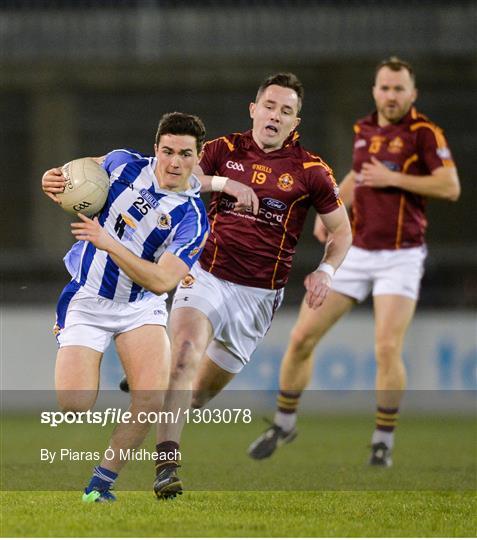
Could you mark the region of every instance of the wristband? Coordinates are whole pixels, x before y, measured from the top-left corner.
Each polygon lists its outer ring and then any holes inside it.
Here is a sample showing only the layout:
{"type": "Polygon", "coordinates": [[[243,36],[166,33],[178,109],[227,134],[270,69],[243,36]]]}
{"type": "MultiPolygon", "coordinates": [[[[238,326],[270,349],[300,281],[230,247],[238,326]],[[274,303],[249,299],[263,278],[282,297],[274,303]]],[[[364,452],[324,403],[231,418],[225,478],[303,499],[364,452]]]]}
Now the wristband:
{"type": "Polygon", "coordinates": [[[325,273],[331,278],[333,278],[336,270],[335,269],[331,264],[325,262],[321,262],[318,267],[317,270],[325,273]]]}
{"type": "Polygon", "coordinates": [[[222,192],[228,179],[228,177],[217,176],[213,176],[211,182],[211,190],[214,192],[222,192]]]}

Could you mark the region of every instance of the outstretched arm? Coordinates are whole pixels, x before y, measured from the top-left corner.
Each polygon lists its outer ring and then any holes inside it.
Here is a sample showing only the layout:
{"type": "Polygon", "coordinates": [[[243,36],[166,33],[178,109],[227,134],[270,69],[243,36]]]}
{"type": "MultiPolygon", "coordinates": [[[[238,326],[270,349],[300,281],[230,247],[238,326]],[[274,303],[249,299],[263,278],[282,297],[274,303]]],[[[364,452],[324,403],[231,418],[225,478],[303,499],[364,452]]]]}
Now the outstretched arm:
{"type": "Polygon", "coordinates": [[[156,294],[162,294],[175,288],[180,281],[186,276],[190,268],[178,257],[166,251],[156,263],[144,260],[134,254],[107,233],[105,229],[100,225],[97,218],[91,219],[81,214],[77,214],[81,221],[71,224],[72,234],[79,240],[89,241],[97,248],[108,252],[115,263],[136,283],[156,294]]]}

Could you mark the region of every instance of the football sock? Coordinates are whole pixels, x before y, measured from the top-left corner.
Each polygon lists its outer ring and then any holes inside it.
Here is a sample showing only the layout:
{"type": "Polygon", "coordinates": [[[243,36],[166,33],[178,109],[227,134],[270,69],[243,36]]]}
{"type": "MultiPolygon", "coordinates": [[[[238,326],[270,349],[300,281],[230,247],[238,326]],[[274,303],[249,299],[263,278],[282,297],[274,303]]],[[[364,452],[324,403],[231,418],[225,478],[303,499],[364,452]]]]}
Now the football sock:
{"type": "Polygon", "coordinates": [[[118,474],[103,467],[99,466],[94,468],[93,475],[90,481],[88,486],[86,487],[85,492],[87,494],[94,490],[101,491],[106,491],[111,489],[118,475],[118,474]]]}
{"type": "Polygon", "coordinates": [[[398,415],[398,408],[384,408],[378,406],[376,414],[376,427],[372,437],[372,445],[381,442],[385,443],[388,448],[392,448],[394,443],[394,431],[397,425],[398,415]]]}
{"type": "Polygon", "coordinates": [[[295,426],[297,419],[297,410],[301,394],[301,392],[287,392],[280,390],[280,391],[277,397],[277,410],[274,419],[274,423],[280,427],[286,432],[291,431],[295,426]]]}
{"type": "Polygon", "coordinates": [[[156,461],[156,475],[162,470],[164,466],[172,464],[178,466],[178,460],[170,459],[171,455],[177,455],[179,450],[179,444],[174,441],[165,441],[156,445],[156,451],[158,454],[156,461]]]}

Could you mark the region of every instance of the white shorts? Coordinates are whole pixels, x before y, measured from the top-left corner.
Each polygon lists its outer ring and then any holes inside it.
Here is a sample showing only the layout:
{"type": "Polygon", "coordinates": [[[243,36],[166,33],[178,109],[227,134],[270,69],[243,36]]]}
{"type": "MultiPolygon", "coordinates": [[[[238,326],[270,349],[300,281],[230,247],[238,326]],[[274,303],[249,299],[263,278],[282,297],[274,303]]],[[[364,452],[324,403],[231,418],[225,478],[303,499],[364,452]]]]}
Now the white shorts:
{"type": "Polygon", "coordinates": [[[171,310],[178,309],[184,307],[190,307],[201,311],[210,320],[214,333],[214,339],[210,344],[207,350],[207,354],[219,367],[231,373],[239,373],[249,361],[260,340],[264,337],[271,324],[274,314],[281,304],[283,297],[283,289],[273,290],[239,285],[216,277],[204,270],[197,263],[193,267],[190,274],[180,283],[176,291],[171,310]]]}
{"type": "Polygon", "coordinates": [[[341,265],[334,276],[331,288],[335,291],[351,297],[361,302],[372,292],[373,296],[390,294],[404,296],[417,300],[422,276],[424,272],[424,263],[427,253],[426,246],[394,250],[366,250],[352,246],[341,265]]]}
{"type": "Polygon", "coordinates": [[[115,302],[111,300],[88,293],[81,286],[78,290],[76,282],[71,282],[64,290],[60,296],[57,307],[57,319],[54,330],[59,347],[77,345],[89,347],[100,352],[105,352],[112,338],[119,334],[129,331],[147,324],[166,326],[168,317],[166,305],[167,295],[158,296],[147,292],[142,298],[130,303],[115,302]]]}

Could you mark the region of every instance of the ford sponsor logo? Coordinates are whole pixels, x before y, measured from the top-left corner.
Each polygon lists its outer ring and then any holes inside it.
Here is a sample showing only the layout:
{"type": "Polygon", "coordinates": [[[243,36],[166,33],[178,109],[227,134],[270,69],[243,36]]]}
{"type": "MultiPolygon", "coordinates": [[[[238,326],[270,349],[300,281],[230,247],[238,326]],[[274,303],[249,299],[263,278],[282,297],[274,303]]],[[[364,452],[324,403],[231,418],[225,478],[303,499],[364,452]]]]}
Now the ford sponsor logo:
{"type": "Polygon", "coordinates": [[[287,205],[283,202],[276,199],[270,198],[268,197],[263,199],[263,203],[268,207],[272,209],[280,210],[284,211],[287,207],[287,205]]]}

